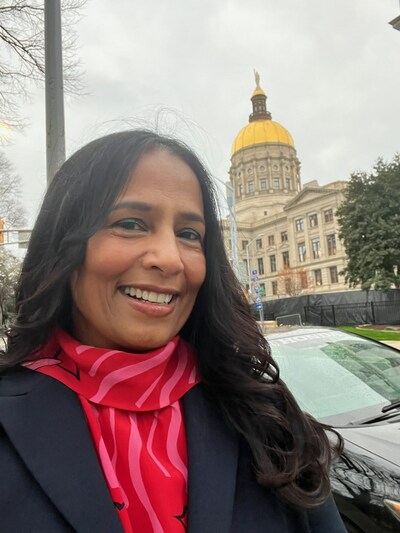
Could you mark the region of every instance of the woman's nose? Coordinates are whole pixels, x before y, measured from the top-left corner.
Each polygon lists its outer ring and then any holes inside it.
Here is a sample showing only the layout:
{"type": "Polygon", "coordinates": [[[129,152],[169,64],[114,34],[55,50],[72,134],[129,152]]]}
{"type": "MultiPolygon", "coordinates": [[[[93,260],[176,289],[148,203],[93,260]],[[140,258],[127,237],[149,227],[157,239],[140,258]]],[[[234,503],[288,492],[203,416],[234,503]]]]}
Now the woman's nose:
{"type": "Polygon", "coordinates": [[[152,268],[156,268],[165,273],[171,275],[180,273],[184,268],[178,241],[175,234],[167,234],[164,232],[161,234],[152,236],[150,243],[148,240],[148,248],[143,257],[142,263],[144,267],[148,269],[152,268]]]}

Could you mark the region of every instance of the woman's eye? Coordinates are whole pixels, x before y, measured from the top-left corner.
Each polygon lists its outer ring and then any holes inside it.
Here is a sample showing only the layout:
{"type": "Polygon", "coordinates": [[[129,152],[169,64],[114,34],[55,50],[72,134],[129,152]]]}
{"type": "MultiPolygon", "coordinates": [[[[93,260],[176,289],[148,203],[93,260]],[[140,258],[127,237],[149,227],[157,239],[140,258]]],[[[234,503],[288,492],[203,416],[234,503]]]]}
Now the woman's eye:
{"type": "Polygon", "coordinates": [[[201,241],[201,237],[199,233],[196,231],[192,229],[182,229],[178,234],[179,237],[183,239],[194,241],[201,241]]]}
{"type": "Polygon", "coordinates": [[[144,224],[140,221],[136,219],[130,218],[129,219],[125,219],[117,221],[112,224],[111,225],[112,228],[117,228],[129,231],[136,230],[145,230],[144,224]]]}

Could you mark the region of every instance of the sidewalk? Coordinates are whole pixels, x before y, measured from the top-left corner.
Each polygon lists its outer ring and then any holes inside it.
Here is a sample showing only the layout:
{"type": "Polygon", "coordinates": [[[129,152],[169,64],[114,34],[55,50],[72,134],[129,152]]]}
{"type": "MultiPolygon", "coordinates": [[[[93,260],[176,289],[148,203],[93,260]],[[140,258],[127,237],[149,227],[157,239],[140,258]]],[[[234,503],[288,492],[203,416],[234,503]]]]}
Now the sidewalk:
{"type": "Polygon", "coordinates": [[[400,350],[400,341],[392,341],[388,340],[386,341],[381,341],[382,343],[387,344],[387,345],[397,349],[400,350]]]}

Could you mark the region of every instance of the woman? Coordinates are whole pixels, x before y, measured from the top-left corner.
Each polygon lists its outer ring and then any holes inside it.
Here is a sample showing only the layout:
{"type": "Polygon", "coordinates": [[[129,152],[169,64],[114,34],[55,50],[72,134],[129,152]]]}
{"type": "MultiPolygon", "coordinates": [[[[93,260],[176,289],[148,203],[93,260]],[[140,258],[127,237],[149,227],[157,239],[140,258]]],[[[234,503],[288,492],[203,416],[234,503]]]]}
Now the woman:
{"type": "Polygon", "coordinates": [[[82,148],[64,164],[49,187],[30,240],[17,295],[17,319],[9,334],[8,351],[1,357],[2,378],[0,382],[0,462],[0,512],[2,532],[40,531],[117,532],[246,532],[345,532],[329,492],[330,447],[322,426],[302,412],[280,378],[266,342],[257,327],[227,259],[219,227],[212,182],[197,157],[183,144],[148,131],[129,131],[106,136],[82,148]]]}

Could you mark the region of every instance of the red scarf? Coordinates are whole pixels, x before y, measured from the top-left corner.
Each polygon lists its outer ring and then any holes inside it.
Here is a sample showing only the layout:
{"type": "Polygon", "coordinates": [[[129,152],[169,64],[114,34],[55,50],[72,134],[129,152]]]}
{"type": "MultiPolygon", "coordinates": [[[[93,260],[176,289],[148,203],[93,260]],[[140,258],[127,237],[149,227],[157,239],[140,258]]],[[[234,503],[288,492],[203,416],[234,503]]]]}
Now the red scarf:
{"type": "Polygon", "coordinates": [[[186,342],[177,336],[165,346],[150,352],[137,354],[82,345],[62,330],[58,330],[36,360],[25,364],[29,368],[55,378],[77,393],[82,404],[109,489],[125,531],[131,533],[183,533],[187,526],[187,455],[185,431],[181,401],[182,396],[198,382],[193,353],[186,342]]]}

